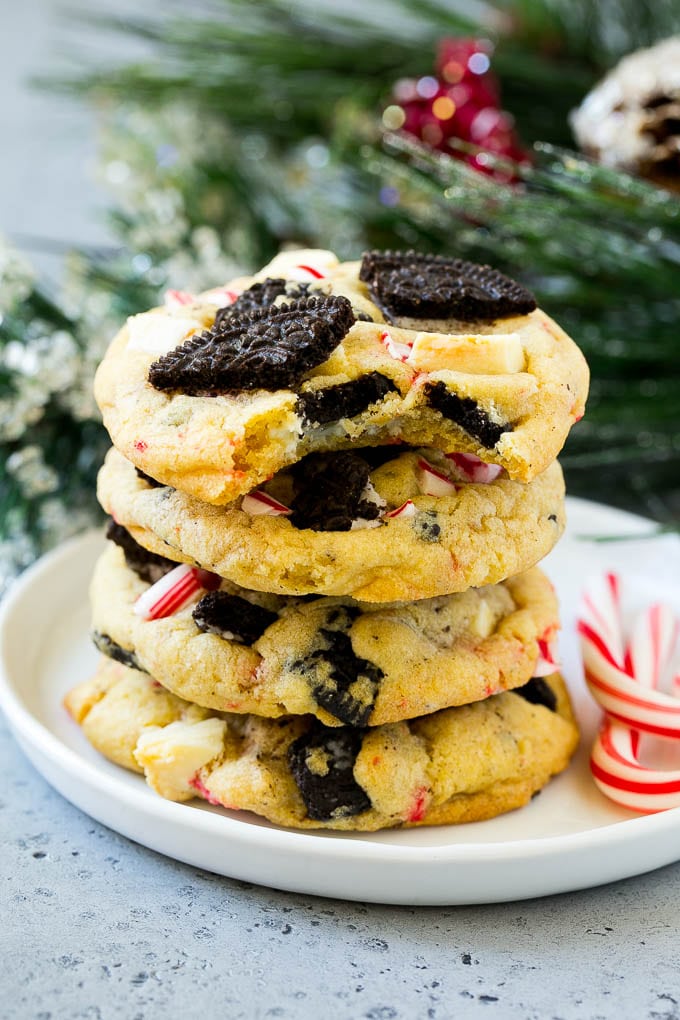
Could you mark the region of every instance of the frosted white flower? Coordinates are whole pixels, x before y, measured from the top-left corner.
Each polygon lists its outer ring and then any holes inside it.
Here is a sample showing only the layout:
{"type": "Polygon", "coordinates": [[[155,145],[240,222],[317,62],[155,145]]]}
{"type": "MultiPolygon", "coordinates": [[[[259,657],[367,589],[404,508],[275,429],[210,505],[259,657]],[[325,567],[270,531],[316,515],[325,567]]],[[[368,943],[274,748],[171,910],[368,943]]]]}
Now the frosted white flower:
{"type": "Polygon", "coordinates": [[[49,392],[32,380],[19,378],[14,394],[7,398],[0,399],[0,442],[11,442],[21,437],[29,427],[39,421],[43,414],[44,406],[49,399],[49,392]]]}
{"type": "Polygon", "coordinates": [[[33,286],[34,276],[33,271],[29,264],[0,238],[0,319],[28,296],[33,286]]]}
{"type": "Polygon", "coordinates": [[[24,496],[28,499],[54,491],[59,487],[59,477],[57,472],[45,462],[42,448],[36,445],[28,445],[14,452],[7,458],[6,467],[9,473],[14,476],[20,485],[24,496]]]}
{"type": "Polygon", "coordinates": [[[44,500],[39,508],[39,528],[45,547],[54,545],[91,526],[95,523],[95,512],[87,509],[68,506],[55,496],[44,500]]]}
{"type": "Polygon", "coordinates": [[[30,564],[36,555],[35,544],[25,532],[15,532],[11,533],[7,539],[0,542],[0,596],[6,590],[19,572],[30,564]]]}

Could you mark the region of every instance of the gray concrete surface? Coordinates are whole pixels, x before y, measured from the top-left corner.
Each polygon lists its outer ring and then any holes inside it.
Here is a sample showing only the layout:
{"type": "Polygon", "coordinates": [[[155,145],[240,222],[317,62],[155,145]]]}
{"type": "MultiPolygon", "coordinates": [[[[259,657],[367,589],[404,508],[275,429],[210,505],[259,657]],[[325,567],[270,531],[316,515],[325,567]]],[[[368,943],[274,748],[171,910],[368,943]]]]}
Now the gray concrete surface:
{"type": "Polygon", "coordinates": [[[680,905],[680,865],[596,890],[512,904],[456,908],[401,908],[340,902],[279,892],[232,881],[177,863],[130,842],[89,819],[55,793],[33,770],[0,721],[0,917],[0,1015],[6,1020],[151,1020],[158,1018],[310,1018],[314,1020],[429,1020],[506,1020],[676,1020],[680,1015],[680,973],[678,969],[678,916],[680,905]]]}
{"type": "MultiPolygon", "coordinates": [[[[0,1016],[5,1020],[152,1020],[156,1018],[312,1018],[322,1020],[390,1020],[394,1018],[560,1020],[680,1020],[679,937],[680,865],[598,890],[535,901],[473,908],[412,909],[341,903],[278,892],[224,879],[174,862],[130,842],[89,819],[61,798],[36,774],[14,742],[0,716],[0,1016]]],[[[2,1],[3,29],[0,39],[0,129],[4,158],[0,162],[0,231],[94,244],[109,239],[100,219],[106,201],[90,180],[93,121],[87,114],[56,99],[29,95],[21,82],[25,75],[46,68],[65,40],[52,0],[2,1]]],[[[50,271],[53,262],[44,256],[40,263],[50,271]]]]}

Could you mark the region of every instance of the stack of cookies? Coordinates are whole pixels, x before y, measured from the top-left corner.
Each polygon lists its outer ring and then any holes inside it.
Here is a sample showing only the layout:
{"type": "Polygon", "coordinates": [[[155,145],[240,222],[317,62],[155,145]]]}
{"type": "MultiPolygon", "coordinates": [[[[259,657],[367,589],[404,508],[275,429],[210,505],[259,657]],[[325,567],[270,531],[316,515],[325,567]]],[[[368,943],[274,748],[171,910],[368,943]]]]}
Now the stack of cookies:
{"type": "Polygon", "coordinates": [[[519,284],[489,267],[421,253],[368,252],[360,262],[340,263],[331,252],[284,252],[259,273],[198,296],[169,291],[165,307],[134,316],[115,338],[96,376],[96,395],[114,446],[100,472],[98,498],[112,518],[92,586],[93,638],[104,655],[96,677],[71,691],[65,704],[98,751],[123,766],[143,773],[156,792],[175,801],[199,797],[227,808],[252,811],[284,827],[356,830],[480,820],[523,805],[569,762],[579,735],[554,655],[559,610],[551,584],[535,564],[550,551],[564,529],[564,484],[556,457],[584,406],[589,375],[578,348],[519,284]]]}

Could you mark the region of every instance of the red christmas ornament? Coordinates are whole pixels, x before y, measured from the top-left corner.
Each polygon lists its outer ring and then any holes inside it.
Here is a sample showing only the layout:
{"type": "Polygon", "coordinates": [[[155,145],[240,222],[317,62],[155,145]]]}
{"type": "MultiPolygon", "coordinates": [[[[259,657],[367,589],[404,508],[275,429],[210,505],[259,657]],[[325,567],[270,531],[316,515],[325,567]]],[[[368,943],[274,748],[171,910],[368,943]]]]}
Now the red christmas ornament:
{"type": "Polygon", "coordinates": [[[391,102],[383,114],[383,122],[389,130],[400,129],[414,135],[427,145],[464,161],[481,172],[505,181],[516,179],[513,174],[490,165],[487,152],[519,163],[530,163],[529,155],[522,147],[514,129],[514,118],[500,107],[500,91],[497,79],[491,70],[492,44],[487,40],[460,39],[450,38],[441,41],[436,62],[436,76],[425,76],[419,79],[404,79],[396,84],[391,102]],[[483,151],[473,155],[464,153],[451,146],[451,139],[470,143],[483,151]]]}

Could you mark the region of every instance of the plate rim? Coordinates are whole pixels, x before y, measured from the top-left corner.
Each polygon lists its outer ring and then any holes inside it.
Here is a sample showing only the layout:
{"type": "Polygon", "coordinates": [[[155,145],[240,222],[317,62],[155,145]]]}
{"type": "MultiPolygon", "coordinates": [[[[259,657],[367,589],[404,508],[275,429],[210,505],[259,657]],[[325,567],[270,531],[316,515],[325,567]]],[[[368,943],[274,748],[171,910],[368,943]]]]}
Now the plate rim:
{"type": "MultiPolygon", "coordinates": [[[[192,812],[190,829],[231,843],[248,844],[255,838],[259,845],[274,852],[303,850],[323,859],[357,859],[374,864],[381,861],[412,864],[436,861],[454,864],[469,859],[503,862],[546,858],[567,852],[618,846],[621,842],[629,844],[639,837],[652,837],[676,828],[680,817],[680,807],[654,814],[629,817],[577,832],[508,841],[452,843],[429,846],[396,845],[372,840],[370,832],[354,840],[351,833],[336,833],[331,830],[311,833],[267,825],[257,825],[244,818],[233,817],[228,814],[199,811],[192,812]]],[[[0,704],[19,743],[37,748],[40,755],[51,756],[76,783],[86,782],[92,791],[123,801],[157,819],[187,826],[186,806],[152,796],[147,789],[123,786],[116,776],[108,775],[68,746],[34,715],[21,699],[16,685],[12,683],[6,658],[7,633],[12,617],[25,594],[47,573],[72,556],[75,549],[101,537],[100,530],[90,529],[67,540],[41,557],[16,580],[0,603],[0,704]]],[[[656,522],[624,510],[577,497],[568,497],[567,507],[578,505],[583,509],[604,510],[643,537],[656,522]]]]}

